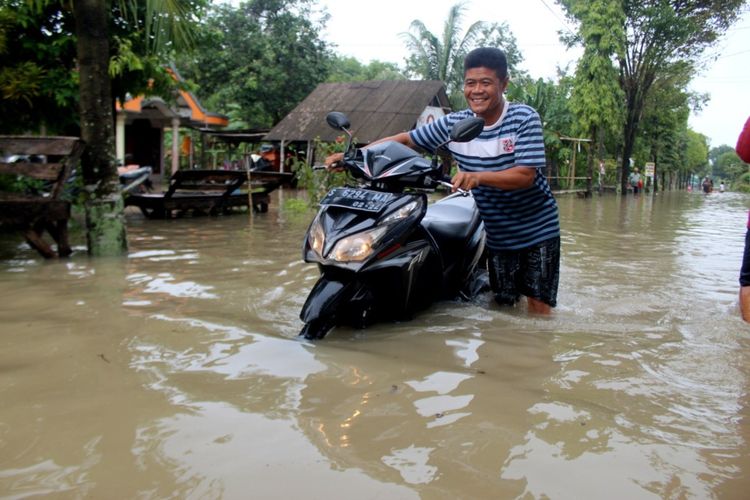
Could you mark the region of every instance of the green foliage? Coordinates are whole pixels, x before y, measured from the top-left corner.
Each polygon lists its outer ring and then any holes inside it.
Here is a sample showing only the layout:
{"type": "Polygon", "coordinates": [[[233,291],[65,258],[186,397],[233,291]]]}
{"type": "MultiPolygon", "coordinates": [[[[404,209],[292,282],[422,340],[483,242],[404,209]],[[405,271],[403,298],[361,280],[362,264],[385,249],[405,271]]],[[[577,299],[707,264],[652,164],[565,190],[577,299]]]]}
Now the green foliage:
{"type": "Polygon", "coordinates": [[[110,30],[110,60],[109,71],[112,82],[113,97],[123,100],[127,94],[134,95],[157,95],[168,100],[174,93],[175,83],[171,76],[163,69],[173,62],[178,54],[185,55],[195,50],[198,42],[198,34],[202,26],[201,21],[211,0],[117,0],[112,2],[110,30]]]}
{"type": "MultiPolygon", "coordinates": [[[[345,185],[350,179],[348,173],[344,172],[335,172],[324,169],[315,169],[303,161],[294,159],[292,168],[296,175],[298,187],[304,188],[307,192],[310,206],[315,206],[325,195],[331,188],[345,185]]],[[[325,158],[331,154],[344,151],[346,141],[342,138],[334,143],[330,143],[322,142],[318,139],[315,140],[315,158],[325,158]]]]}
{"type": "Polygon", "coordinates": [[[296,198],[292,198],[284,200],[283,207],[284,211],[297,214],[302,213],[307,213],[310,209],[310,205],[302,199],[296,198]]]}
{"type": "MultiPolygon", "coordinates": [[[[43,130],[49,134],[78,135],[79,69],[76,52],[75,20],[69,3],[56,0],[0,0],[0,100],[0,113],[4,116],[14,116],[14,120],[2,120],[0,133],[14,133],[43,130]]],[[[163,69],[175,52],[189,49],[194,38],[191,34],[209,0],[124,0],[108,3],[110,62],[109,72],[113,96],[123,98],[127,94],[158,93],[164,96],[170,96],[175,83],[163,69]]]]}
{"type": "Polygon", "coordinates": [[[571,12],[580,22],[579,35],[584,45],[584,53],[577,66],[571,94],[571,108],[577,119],[578,129],[592,140],[598,140],[598,130],[611,134],[617,133],[621,124],[621,113],[622,92],[619,86],[618,71],[614,64],[614,57],[622,53],[622,35],[624,16],[618,1],[610,0],[601,0],[590,2],[573,2],[570,6],[571,12]]]}
{"type": "Polygon", "coordinates": [[[43,192],[45,186],[44,181],[27,177],[8,174],[0,174],[0,191],[30,194],[35,194],[43,192]]]}
{"type": "Polygon", "coordinates": [[[547,158],[554,163],[564,165],[570,157],[570,149],[572,145],[561,140],[560,136],[571,136],[574,119],[570,106],[571,79],[562,74],[559,82],[555,83],[550,80],[534,80],[525,76],[514,79],[508,90],[507,96],[511,101],[524,103],[534,108],[539,114],[542,122],[547,158]]]}
{"type": "Polygon", "coordinates": [[[184,76],[200,84],[202,94],[208,97],[205,102],[218,112],[228,113],[249,127],[269,127],[275,124],[308,95],[318,83],[326,80],[330,66],[331,54],[326,43],[319,37],[326,18],[314,19],[312,0],[251,0],[236,7],[228,4],[215,4],[209,12],[198,39],[199,51],[177,59],[184,76]]]}
{"type": "Polygon", "coordinates": [[[366,65],[351,57],[334,56],[331,62],[331,70],[326,82],[354,82],[376,80],[403,80],[407,78],[400,70],[396,64],[392,63],[377,61],[373,61],[366,65]]]}
{"type": "Polygon", "coordinates": [[[716,166],[718,159],[723,155],[728,152],[732,152],[736,154],[734,147],[725,144],[712,148],[709,152],[709,160],[712,165],[716,166]]]}
{"type": "MultiPolygon", "coordinates": [[[[719,156],[713,164],[712,173],[715,178],[726,179],[733,181],[739,178],[748,171],[748,165],[742,161],[733,149],[730,148],[719,156]]],[[[712,155],[709,152],[709,157],[712,155]]]]}
{"type": "Polygon", "coordinates": [[[703,172],[708,173],[708,141],[707,137],[691,130],[687,130],[686,139],[686,146],[684,149],[684,160],[687,172],[703,172]]]}
{"type": "Polygon", "coordinates": [[[737,179],[732,185],[732,189],[736,191],[746,193],[750,193],[750,172],[746,172],[739,177],[737,179]]]}
{"type": "Polygon", "coordinates": [[[658,81],[674,70],[675,65],[683,65],[693,68],[702,52],[716,41],[737,18],[745,0],[717,0],[710,2],[686,2],[678,0],[655,0],[651,1],[631,0],[620,1],[602,0],[557,0],[571,18],[581,23],[581,28],[575,40],[584,42],[585,49],[595,51],[603,41],[607,40],[604,46],[612,49],[619,68],[619,83],[624,97],[621,109],[623,138],[622,143],[622,173],[621,184],[625,185],[629,171],[629,160],[642,126],[641,119],[646,108],[648,99],[658,81]],[[593,33],[587,29],[593,26],[603,26],[610,22],[609,31],[599,29],[593,33]]]}
{"type": "MultiPolygon", "coordinates": [[[[687,90],[692,74],[691,66],[682,62],[668,63],[655,81],[645,103],[642,121],[642,130],[639,141],[645,154],[643,160],[655,162],[657,172],[669,174],[672,178],[702,172],[707,164],[707,155],[700,159],[694,158],[687,161],[689,139],[688,120],[692,99],[687,90]]],[[[707,148],[692,149],[691,155],[697,151],[707,153],[707,148]]]]}
{"type": "Polygon", "coordinates": [[[49,133],[66,133],[76,128],[75,110],[77,102],[77,74],[75,70],[75,41],[69,37],[72,22],[70,13],[52,5],[38,8],[23,0],[0,0],[0,114],[7,118],[0,122],[0,133],[20,133],[38,130],[44,126],[49,133]]]}

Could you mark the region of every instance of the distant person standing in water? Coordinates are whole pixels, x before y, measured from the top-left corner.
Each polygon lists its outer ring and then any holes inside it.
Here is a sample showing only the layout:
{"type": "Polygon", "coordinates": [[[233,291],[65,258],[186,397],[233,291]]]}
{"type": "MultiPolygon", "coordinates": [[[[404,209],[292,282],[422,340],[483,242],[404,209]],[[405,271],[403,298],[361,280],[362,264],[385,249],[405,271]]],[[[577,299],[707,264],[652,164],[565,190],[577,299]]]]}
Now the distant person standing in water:
{"type": "Polygon", "coordinates": [[[636,195],[638,194],[641,186],[641,176],[637,167],[636,167],[630,175],[629,180],[633,190],[633,194],[636,195]]]}
{"type": "MultiPolygon", "coordinates": [[[[749,212],[745,242],[743,260],[739,279],[740,283],[740,306],[742,318],[747,322],[750,322],[750,214],[749,212]]],[[[736,152],[742,161],[746,163],[750,163],[750,118],[748,118],[738,139],[736,147],[736,152]]]]}

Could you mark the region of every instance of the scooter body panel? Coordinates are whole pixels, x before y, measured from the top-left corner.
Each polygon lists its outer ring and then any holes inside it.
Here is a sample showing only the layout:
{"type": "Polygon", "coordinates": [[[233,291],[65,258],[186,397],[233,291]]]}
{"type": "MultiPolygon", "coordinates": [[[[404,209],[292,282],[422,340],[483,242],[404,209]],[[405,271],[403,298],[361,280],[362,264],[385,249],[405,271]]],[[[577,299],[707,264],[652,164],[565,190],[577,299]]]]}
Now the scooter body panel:
{"type": "MultiPolygon", "coordinates": [[[[394,142],[380,143],[350,155],[351,136],[348,119],[342,113],[330,113],[328,122],[350,135],[343,164],[360,183],[359,187],[333,188],[321,202],[321,208],[309,227],[303,247],[303,257],[306,262],[318,264],[321,276],[311,291],[300,313],[304,326],[300,335],[313,339],[322,338],[331,327],[343,324],[364,327],[375,321],[410,318],[413,313],[439,299],[458,295],[475,272],[484,252],[485,232],[473,199],[468,193],[453,195],[429,206],[424,192],[446,184],[437,162],[425,159],[409,148],[394,142]]],[[[451,140],[462,142],[470,140],[481,132],[483,121],[471,118],[465,123],[458,122],[451,133],[451,140]]]]}

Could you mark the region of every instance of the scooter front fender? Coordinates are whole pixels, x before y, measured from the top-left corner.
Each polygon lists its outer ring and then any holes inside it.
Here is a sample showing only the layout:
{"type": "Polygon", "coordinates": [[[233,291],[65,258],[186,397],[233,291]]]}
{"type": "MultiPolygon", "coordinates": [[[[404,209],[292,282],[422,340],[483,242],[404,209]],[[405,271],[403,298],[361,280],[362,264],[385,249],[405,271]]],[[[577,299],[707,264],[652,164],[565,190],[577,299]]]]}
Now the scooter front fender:
{"type": "Polygon", "coordinates": [[[349,301],[357,290],[357,285],[353,282],[344,282],[332,279],[323,274],[311,290],[300,313],[300,319],[306,323],[322,318],[333,318],[337,316],[336,313],[342,302],[349,301]]]}

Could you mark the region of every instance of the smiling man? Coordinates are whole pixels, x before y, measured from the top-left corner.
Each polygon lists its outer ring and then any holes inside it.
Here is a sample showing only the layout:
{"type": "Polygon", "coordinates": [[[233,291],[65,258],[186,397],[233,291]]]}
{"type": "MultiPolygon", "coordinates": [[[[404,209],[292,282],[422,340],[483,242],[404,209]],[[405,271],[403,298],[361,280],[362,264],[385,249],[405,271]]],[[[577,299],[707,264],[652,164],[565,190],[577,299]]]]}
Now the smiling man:
{"type": "MultiPolygon", "coordinates": [[[[392,140],[411,147],[421,147],[429,151],[448,141],[451,127],[463,118],[477,116],[484,119],[485,127],[479,137],[468,143],[452,143],[448,146],[459,166],[459,171],[452,179],[453,189],[471,190],[486,228],[490,276],[495,299],[499,304],[513,305],[526,295],[529,313],[547,314],[556,306],[559,277],[560,249],[560,233],[558,209],[543,172],[546,163],[541,121],[537,112],[527,105],[505,101],[504,94],[509,82],[506,55],[497,48],[479,48],[469,52],[464,61],[464,92],[469,108],[449,114],[417,129],[385,138],[374,143],[392,140]]],[[[327,158],[326,163],[330,165],[341,159],[341,154],[327,158]]]]}

